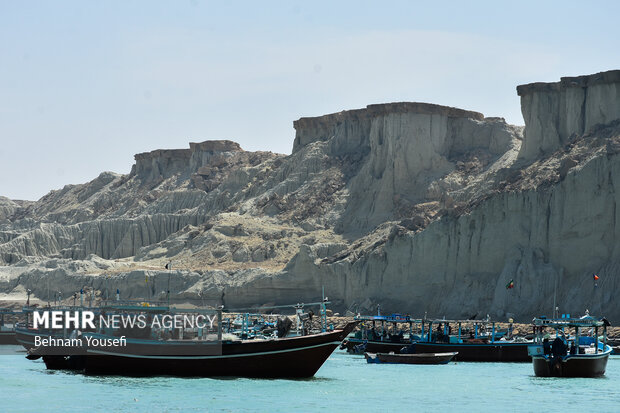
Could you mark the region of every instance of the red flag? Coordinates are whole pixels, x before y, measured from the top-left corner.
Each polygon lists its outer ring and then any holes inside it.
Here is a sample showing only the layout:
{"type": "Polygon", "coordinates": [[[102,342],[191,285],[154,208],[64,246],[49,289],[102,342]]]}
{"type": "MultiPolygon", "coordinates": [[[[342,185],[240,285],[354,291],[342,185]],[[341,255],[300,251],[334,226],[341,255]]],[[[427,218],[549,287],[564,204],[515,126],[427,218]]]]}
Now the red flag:
{"type": "Polygon", "coordinates": [[[599,279],[599,276],[595,274],[593,274],[593,278],[595,281],[599,279]]]}

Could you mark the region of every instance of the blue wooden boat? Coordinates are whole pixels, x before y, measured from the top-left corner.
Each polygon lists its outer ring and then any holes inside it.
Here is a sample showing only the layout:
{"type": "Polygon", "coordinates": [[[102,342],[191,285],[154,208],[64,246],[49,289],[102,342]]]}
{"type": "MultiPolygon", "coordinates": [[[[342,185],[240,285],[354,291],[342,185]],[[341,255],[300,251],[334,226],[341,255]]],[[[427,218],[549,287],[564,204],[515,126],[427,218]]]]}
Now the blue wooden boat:
{"type": "Polygon", "coordinates": [[[413,327],[422,321],[413,319],[408,315],[394,314],[383,316],[379,314],[375,316],[356,316],[355,320],[360,322],[360,328],[354,335],[350,337],[342,344],[341,348],[346,349],[348,353],[356,354],[373,353],[394,353],[398,354],[403,347],[411,344],[412,340],[417,340],[421,338],[413,333],[413,327]]]}
{"type": "Polygon", "coordinates": [[[522,337],[509,337],[512,331],[505,331],[499,332],[496,327],[496,322],[488,320],[450,320],[439,319],[435,320],[424,320],[422,330],[422,338],[412,343],[407,351],[411,353],[428,353],[459,352],[455,359],[459,361],[484,362],[529,362],[528,346],[532,342],[522,337]],[[468,332],[464,331],[463,325],[469,325],[473,326],[468,332]],[[452,334],[453,326],[456,334],[452,334]]]}
{"type": "Polygon", "coordinates": [[[532,342],[522,337],[511,337],[512,330],[500,330],[496,328],[496,322],[488,320],[456,320],[434,319],[415,319],[397,314],[393,314],[389,316],[359,316],[355,319],[361,321],[361,329],[354,336],[347,339],[341,346],[351,353],[361,354],[365,352],[374,353],[401,353],[404,347],[407,353],[458,353],[455,360],[462,361],[489,362],[530,362],[531,358],[528,354],[528,346],[532,342]]]}
{"type": "Polygon", "coordinates": [[[613,349],[607,343],[607,328],[609,324],[606,319],[599,320],[587,315],[581,318],[548,319],[543,317],[534,319],[533,324],[535,331],[534,343],[528,347],[528,351],[531,356],[535,375],[541,377],[596,377],[605,375],[607,361],[613,349]],[[555,337],[552,341],[548,332],[550,329],[555,331],[555,337]],[[598,334],[602,332],[602,339],[598,334]]]}

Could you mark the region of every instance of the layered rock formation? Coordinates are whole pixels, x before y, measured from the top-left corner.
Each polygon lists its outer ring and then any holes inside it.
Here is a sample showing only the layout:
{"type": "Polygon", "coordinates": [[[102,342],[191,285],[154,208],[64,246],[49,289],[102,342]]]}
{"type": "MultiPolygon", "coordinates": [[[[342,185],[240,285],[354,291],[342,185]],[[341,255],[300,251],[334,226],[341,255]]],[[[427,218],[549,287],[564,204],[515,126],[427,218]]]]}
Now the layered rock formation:
{"type": "Polygon", "coordinates": [[[365,160],[349,183],[350,196],[344,213],[337,229],[344,232],[359,235],[383,222],[396,218],[398,209],[408,209],[423,202],[441,201],[446,194],[464,186],[462,182],[444,179],[457,169],[457,163],[478,151],[483,152],[484,162],[504,154],[516,145],[515,140],[518,136],[518,129],[497,118],[486,119],[479,113],[431,104],[402,102],[383,105],[370,105],[366,109],[342,112],[317,118],[303,118],[295,122],[296,135],[293,153],[297,152],[312,142],[324,142],[328,145],[327,154],[333,157],[350,157],[365,160]]]}
{"type": "Polygon", "coordinates": [[[174,299],[233,308],[271,303],[282,304],[318,300],[323,285],[337,310],[372,312],[377,307],[419,315],[455,317],[487,316],[528,321],[535,315],[551,313],[554,295],[561,311],[577,314],[586,310],[618,319],[620,310],[613,299],[620,259],[614,240],[618,237],[615,184],[620,178],[620,120],[619,71],[562,79],[559,83],[519,85],[526,130],[476,112],[436,105],[404,102],[378,105],[294,122],[296,133],[292,155],[245,151],[231,141],[192,142],[189,149],[158,150],[138,155],[130,175],[104,173],[90,183],[55,190],[35,203],[0,199],[0,290],[12,295],[29,288],[42,300],[59,290],[65,298],[86,285],[95,289],[99,297],[119,287],[123,298],[159,298],[169,282],[174,299]],[[515,289],[504,288],[513,279],[515,289]],[[600,276],[595,286],[592,273],[600,276]]]}
{"type": "Polygon", "coordinates": [[[570,77],[563,77],[558,83],[535,83],[518,86],[517,92],[521,98],[521,106],[526,125],[524,142],[519,156],[525,159],[532,160],[544,155],[551,153],[565,145],[571,138],[579,136],[590,131],[596,126],[608,124],[615,120],[620,119],[620,69],[586,76],[570,77]]]}

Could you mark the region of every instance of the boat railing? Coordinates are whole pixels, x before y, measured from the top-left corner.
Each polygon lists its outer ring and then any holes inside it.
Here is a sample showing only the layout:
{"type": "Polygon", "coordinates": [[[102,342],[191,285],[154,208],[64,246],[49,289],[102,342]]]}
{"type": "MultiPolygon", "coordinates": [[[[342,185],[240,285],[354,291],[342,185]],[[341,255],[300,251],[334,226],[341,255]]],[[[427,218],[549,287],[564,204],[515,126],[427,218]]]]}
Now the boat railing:
{"type": "Polygon", "coordinates": [[[402,328],[398,328],[399,323],[408,325],[409,341],[413,341],[413,337],[416,337],[415,341],[434,342],[463,342],[469,340],[488,340],[491,344],[512,337],[512,320],[507,321],[508,329],[500,331],[500,322],[487,319],[478,320],[470,319],[436,319],[430,318],[416,319],[398,314],[387,315],[356,316],[355,320],[361,321],[361,333],[359,338],[363,339],[372,340],[375,334],[369,336],[368,331],[378,329],[378,341],[387,341],[384,332],[389,332],[390,326],[395,333],[405,332],[402,328]]]}
{"type": "Polygon", "coordinates": [[[558,327],[601,327],[605,325],[605,323],[603,320],[599,320],[592,318],[567,318],[555,319],[539,318],[535,318],[532,323],[535,327],[549,327],[553,328],[558,327]]]}
{"type": "Polygon", "coordinates": [[[403,316],[399,314],[393,314],[395,315],[383,316],[366,316],[358,315],[354,317],[355,320],[360,321],[374,321],[396,323],[421,323],[423,319],[414,319],[409,316],[403,316]]]}
{"type": "Polygon", "coordinates": [[[552,338],[547,329],[555,330],[555,340],[562,340],[565,344],[569,346],[577,352],[571,354],[596,354],[607,351],[607,327],[609,324],[605,318],[599,320],[586,314],[586,316],[579,318],[573,318],[567,317],[550,319],[543,317],[533,319],[532,323],[535,335],[534,339],[534,343],[539,346],[548,346],[547,342],[552,338]],[[602,334],[602,341],[599,337],[599,330],[602,334]]]}

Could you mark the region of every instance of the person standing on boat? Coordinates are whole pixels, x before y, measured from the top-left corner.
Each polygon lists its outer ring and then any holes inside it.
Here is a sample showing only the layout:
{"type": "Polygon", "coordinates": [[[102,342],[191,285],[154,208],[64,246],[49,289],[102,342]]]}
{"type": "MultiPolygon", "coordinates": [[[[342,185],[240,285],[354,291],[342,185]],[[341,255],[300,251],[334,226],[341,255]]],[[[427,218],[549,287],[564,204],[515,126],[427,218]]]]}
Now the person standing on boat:
{"type": "Polygon", "coordinates": [[[556,360],[560,360],[563,356],[567,355],[567,346],[565,342],[564,338],[559,335],[558,335],[553,342],[551,347],[553,359],[556,360]]]}

